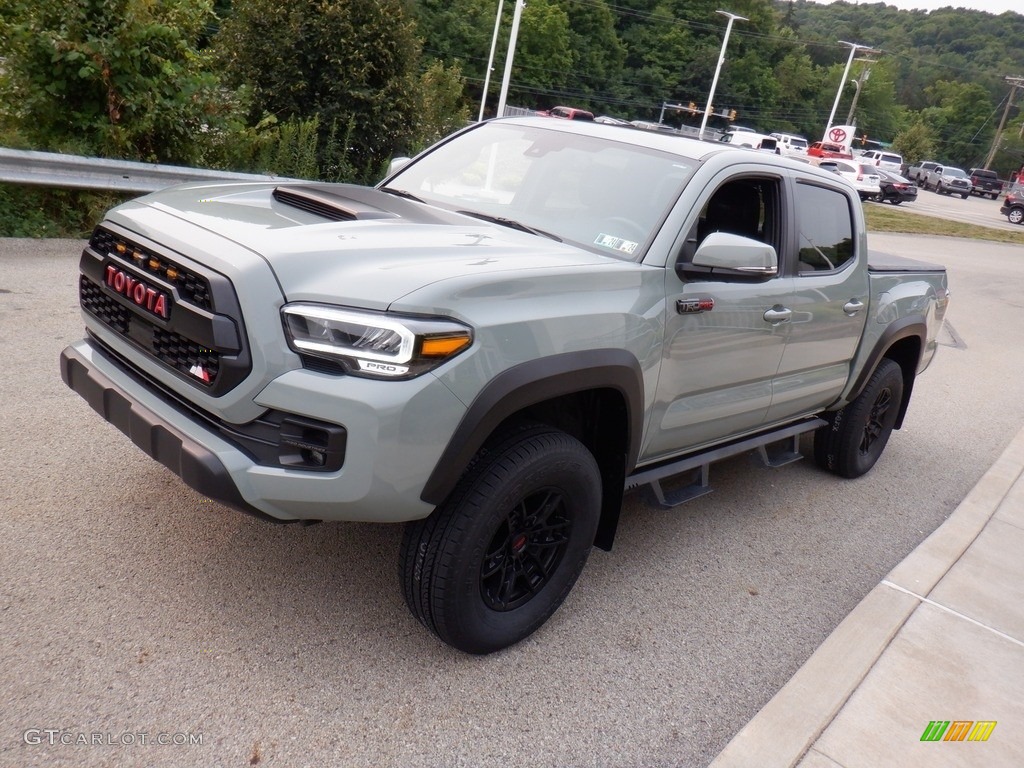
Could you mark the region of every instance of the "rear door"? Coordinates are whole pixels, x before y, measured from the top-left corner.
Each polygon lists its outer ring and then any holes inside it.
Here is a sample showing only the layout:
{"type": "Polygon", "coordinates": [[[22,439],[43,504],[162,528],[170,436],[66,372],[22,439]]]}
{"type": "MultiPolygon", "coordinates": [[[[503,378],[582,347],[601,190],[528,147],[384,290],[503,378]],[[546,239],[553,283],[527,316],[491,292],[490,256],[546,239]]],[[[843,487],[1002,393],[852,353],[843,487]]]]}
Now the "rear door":
{"type": "Polygon", "coordinates": [[[793,185],[793,236],[786,239],[782,257],[791,273],[795,274],[787,342],[773,388],[772,403],[767,415],[768,421],[786,419],[820,410],[838,397],[849,378],[851,364],[861,339],[868,310],[868,287],[866,239],[862,234],[857,201],[841,190],[813,179],[796,180],[793,185]]]}

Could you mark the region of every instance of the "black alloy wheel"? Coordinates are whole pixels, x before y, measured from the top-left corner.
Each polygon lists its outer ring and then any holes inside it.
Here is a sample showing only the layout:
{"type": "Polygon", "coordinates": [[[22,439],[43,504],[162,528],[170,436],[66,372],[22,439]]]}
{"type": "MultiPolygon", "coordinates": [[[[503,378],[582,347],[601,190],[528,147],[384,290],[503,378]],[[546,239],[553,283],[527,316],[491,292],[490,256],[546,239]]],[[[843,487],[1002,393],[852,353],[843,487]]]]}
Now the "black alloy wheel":
{"type": "Polygon", "coordinates": [[[904,390],[902,369],[895,361],[883,358],[860,395],[844,408],[829,415],[829,424],[816,430],[814,441],[814,459],[819,466],[847,478],[859,477],[870,470],[882,454],[893,430],[901,408],[904,390]]]}
{"type": "Polygon", "coordinates": [[[572,524],[562,492],[556,488],[546,488],[522,500],[499,526],[485,553],[481,567],[480,581],[482,598],[489,607],[498,611],[508,611],[522,606],[544,587],[560,564],[568,545],[572,524]]]}
{"type": "Polygon", "coordinates": [[[427,518],[406,524],[399,561],[399,574],[408,608],[422,624],[444,642],[467,653],[486,654],[521,641],[545,623],[565,599],[583,569],[595,537],[601,510],[602,478],[595,458],[579,440],[561,431],[538,423],[507,429],[483,447],[447,499],[427,518]]]}

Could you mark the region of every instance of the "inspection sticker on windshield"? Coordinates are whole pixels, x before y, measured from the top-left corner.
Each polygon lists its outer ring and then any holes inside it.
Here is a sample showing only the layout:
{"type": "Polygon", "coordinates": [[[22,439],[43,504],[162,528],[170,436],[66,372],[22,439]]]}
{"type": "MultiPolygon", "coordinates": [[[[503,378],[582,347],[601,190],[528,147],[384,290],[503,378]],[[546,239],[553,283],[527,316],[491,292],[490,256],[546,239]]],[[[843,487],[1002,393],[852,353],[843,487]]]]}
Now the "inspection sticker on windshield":
{"type": "Polygon", "coordinates": [[[600,233],[597,237],[594,242],[597,245],[625,253],[631,254],[635,251],[639,244],[636,242],[627,240],[611,235],[600,233]]]}

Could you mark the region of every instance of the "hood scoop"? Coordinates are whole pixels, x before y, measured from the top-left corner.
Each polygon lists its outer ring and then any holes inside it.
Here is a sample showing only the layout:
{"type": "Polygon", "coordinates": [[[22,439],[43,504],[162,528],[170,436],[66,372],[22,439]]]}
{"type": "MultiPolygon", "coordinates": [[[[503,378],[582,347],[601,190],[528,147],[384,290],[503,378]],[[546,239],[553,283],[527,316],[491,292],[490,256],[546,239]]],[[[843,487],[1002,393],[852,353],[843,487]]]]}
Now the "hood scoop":
{"type": "Polygon", "coordinates": [[[272,191],[273,198],[279,202],[297,208],[333,221],[357,221],[400,218],[398,214],[377,207],[345,195],[335,193],[329,187],[321,185],[291,185],[277,187],[272,191]]]}

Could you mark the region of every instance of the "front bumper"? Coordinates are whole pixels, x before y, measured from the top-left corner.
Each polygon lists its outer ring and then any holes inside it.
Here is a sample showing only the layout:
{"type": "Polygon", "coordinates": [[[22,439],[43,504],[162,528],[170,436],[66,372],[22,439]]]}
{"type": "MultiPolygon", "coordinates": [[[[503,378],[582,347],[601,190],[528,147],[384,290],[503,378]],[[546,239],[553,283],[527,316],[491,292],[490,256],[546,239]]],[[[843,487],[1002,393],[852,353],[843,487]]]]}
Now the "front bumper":
{"type": "Polygon", "coordinates": [[[60,355],[61,375],[66,384],[151,457],[168,468],[198,492],[229,507],[272,521],[333,520],[400,522],[426,517],[434,507],[420,499],[422,489],[465,408],[446,387],[430,374],[405,382],[382,382],[293,370],[273,380],[254,399],[263,408],[341,424],[349,431],[344,463],[337,471],[313,471],[259,463],[250,452],[165,395],[87,338],[66,348],[60,355]]]}
{"type": "Polygon", "coordinates": [[[286,522],[264,513],[246,502],[236,488],[227,469],[216,453],[195,441],[159,417],[154,411],[132,398],[109,378],[91,365],[85,355],[72,346],[65,349],[60,356],[61,376],[65,383],[88,402],[93,409],[127,436],[148,455],[175,473],[188,485],[201,494],[232,508],[273,522],[286,522]]]}

